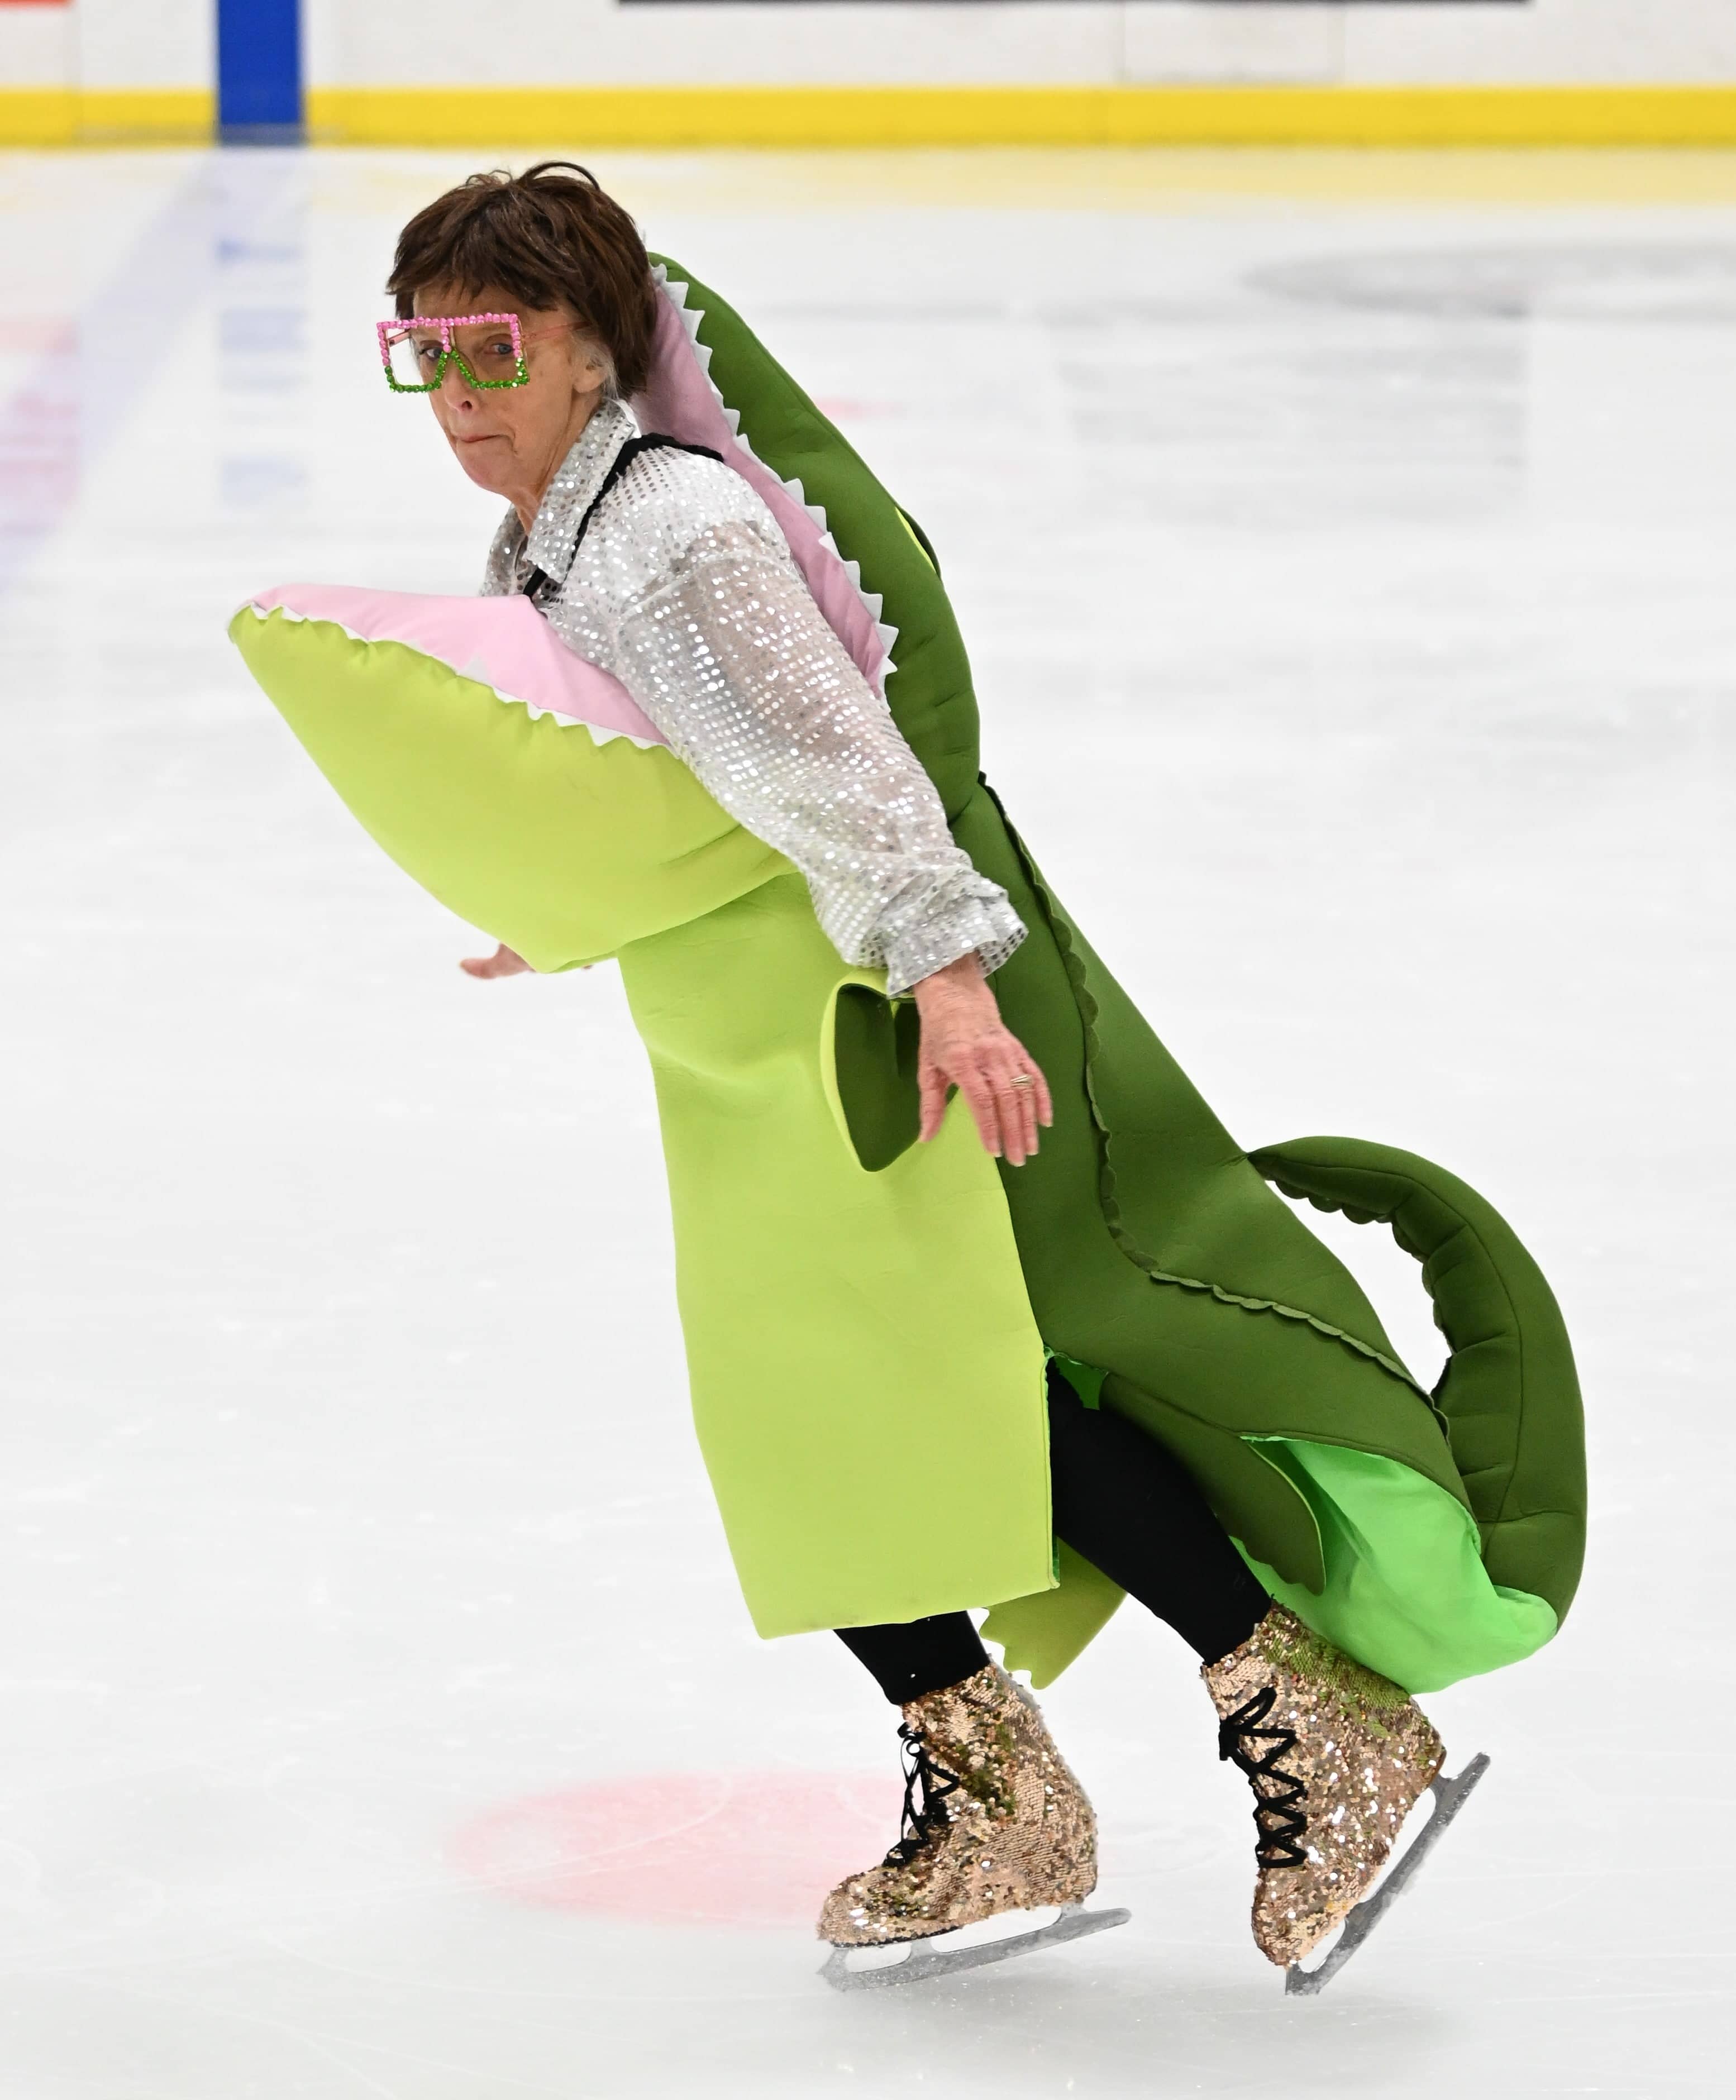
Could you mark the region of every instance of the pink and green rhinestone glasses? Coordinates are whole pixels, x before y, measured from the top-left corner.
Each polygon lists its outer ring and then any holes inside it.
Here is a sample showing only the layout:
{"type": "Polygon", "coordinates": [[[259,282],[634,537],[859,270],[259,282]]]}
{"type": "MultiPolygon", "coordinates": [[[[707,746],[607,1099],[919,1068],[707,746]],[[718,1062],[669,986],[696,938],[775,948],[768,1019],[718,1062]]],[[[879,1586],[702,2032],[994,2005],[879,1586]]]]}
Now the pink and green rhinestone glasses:
{"type": "Polygon", "coordinates": [[[389,386],[396,393],[431,394],[440,386],[448,364],[455,364],[462,377],[473,388],[484,390],[523,385],[530,377],[523,351],[528,342],[568,332],[571,324],[524,335],[516,314],[492,312],[457,316],[422,316],[377,323],[377,333],[382,361],[389,386]]]}

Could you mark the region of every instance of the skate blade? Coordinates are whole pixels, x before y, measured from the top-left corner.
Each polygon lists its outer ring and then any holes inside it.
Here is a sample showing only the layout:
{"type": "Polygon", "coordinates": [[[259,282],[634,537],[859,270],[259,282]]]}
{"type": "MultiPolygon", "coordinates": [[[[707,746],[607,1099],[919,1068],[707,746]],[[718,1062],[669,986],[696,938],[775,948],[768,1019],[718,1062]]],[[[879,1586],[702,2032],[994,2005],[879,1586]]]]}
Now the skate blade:
{"type": "Polygon", "coordinates": [[[890,1988],[926,1980],[1023,1956],[1124,1924],[1131,1916],[1125,1908],[1089,1911],[1076,1905],[1005,1912],[981,1923],[926,1938],[866,1947],[835,1946],[819,1974],[835,1988],[844,1991],[890,1988]],[[1045,1921],[1031,1927],[1027,1921],[1045,1921]]]}
{"type": "Polygon", "coordinates": [[[1351,1910],[1328,1953],[1311,1969],[1292,1964],[1285,1972],[1285,1996],[1318,1995],[1363,1944],[1398,1897],[1402,1894],[1489,1767],[1490,1759],[1484,1753],[1474,1756],[1456,1778],[1438,1777],[1430,1785],[1435,1802],[1426,1824],[1373,1890],[1351,1910]]]}

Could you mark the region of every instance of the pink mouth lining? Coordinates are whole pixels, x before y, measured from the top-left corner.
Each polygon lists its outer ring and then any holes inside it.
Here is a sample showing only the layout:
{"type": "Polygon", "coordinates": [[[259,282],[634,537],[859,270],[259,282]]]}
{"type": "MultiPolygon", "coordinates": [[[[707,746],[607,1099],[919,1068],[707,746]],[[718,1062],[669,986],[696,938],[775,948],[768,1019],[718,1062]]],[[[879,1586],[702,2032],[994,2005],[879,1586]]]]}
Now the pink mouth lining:
{"type": "Polygon", "coordinates": [[[586,726],[599,743],[623,735],[642,748],[667,743],[619,680],[568,649],[528,598],[521,596],[473,598],[401,593],[341,585],[292,583],[260,593],[250,601],[258,615],[278,609],[291,617],[330,621],[362,642],[394,641],[416,650],[492,688],[503,701],[524,704],[534,717],[547,712],[566,723],[586,726]]]}
{"type": "Polygon", "coordinates": [[[880,690],[890,655],[881,630],[822,526],[771,469],[758,460],[736,436],[705,369],[709,357],[691,337],[673,294],[687,288],[671,284],[660,299],[651,378],[632,404],[642,429],[712,448],[753,488],[772,513],[821,611],[870,685],[880,690]]]}

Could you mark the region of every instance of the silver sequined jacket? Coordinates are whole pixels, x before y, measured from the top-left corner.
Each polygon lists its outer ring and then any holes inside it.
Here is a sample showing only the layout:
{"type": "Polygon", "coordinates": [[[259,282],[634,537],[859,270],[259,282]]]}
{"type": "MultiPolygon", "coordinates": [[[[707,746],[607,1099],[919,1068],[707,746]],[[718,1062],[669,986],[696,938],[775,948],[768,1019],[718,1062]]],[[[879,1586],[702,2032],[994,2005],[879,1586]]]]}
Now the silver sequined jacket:
{"type": "Polygon", "coordinates": [[[747,829],[782,851],[806,878],[819,924],[849,964],[885,967],[893,994],[973,951],[989,972],[1010,956],[1026,932],[1002,889],[980,876],[952,839],[938,795],[879,696],[864,679],[815,605],[771,513],[746,481],[722,463],[675,449],[643,452],[629,462],[574,551],[581,523],[619,451],[638,429],[625,406],[608,402],[598,409],[554,479],[528,536],[510,512],[495,537],[484,575],[484,595],[523,589],[534,567],[550,580],[538,602],[572,648],[615,675],[718,802],[747,829]]]}

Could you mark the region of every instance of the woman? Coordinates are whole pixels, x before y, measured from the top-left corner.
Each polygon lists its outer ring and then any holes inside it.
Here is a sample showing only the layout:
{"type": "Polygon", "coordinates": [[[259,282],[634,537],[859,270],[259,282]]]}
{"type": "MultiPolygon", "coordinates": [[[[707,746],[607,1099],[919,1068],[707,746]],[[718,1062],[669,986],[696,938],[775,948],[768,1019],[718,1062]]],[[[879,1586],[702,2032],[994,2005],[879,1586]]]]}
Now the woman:
{"type": "MultiPolygon", "coordinates": [[[[809,1445],[788,1425],[826,1417],[827,1393],[807,1389],[745,1462],[788,1475],[786,1501],[819,1511],[818,1548],[851,1570],[841,1589],[806,1575],[809,1600],[762,1630],[861,1617],[861,1599],[909,1607],[836,1630],[900,1712],[910,1780],[904,1831],[884,1860],[832,1891],[819,1930],[836,1948],[883,1947],[1084,1900],[1096,1882],[1095,1820],[1030,1697],[987,1656],[966,1607],[998,1605],[990,1630],[1059,1666],[1127,1591],[1194,1647],[1218,1718],[1218,1750],[1247,1775],[1256,1798],[1255,1941],[1273,1962],[1297,1964],[1339,1926],[1385,1864],[1402,1820],[1442,1770],[1442,1741],[1401,1687],[1363,1665],[1388,1655],[1377,1627],[1434,1617],[1444,1655],[1406,1673],[1434,1683],[1524,1653],[1553,1631],[1571,1579],[1517,1631],[1495,1626],[1487,1573],[1463,1566],[1470,1504],[1431,1410],[1394,1360],[1364,1303],[1261,1184],[1065,920],[968,764],[950,810],[897,721],[821,612],[775,516],[734,460],[642,430],[629,404],[649,385],[663,291],[630,218],[579,168],[546,162],[519,176],[477,175],[414,217],[397,245],[388,373],[398,389],[422,389],[462,470],[510,506],[488,554],[484,592],[527,594],[568,646],[614,675],[722,808],[794,865],[782,935],[766,915],[719,915],[714,938],[629,985],[665,1107],[723,1144],[734,1107],[674,1034],[717,955],[736,1057],[767,1063],[776,960],[822,934],[844,963],[914,1005],[921,1141],[940,1152],[956,1089],[999,1176],[986,1185],[1018,1242],[1024,1326],[1050,1357],[1039,1412],[985,1326],[978,1356],[993,1371],[970,1396],[918,1351],[905,1359],[924,1432],[876,1490],[874,1538],[836,1522],[840,1423],[809,1445]],[[1457,1562],[1403,1569],[1336,1455],[1448,1502],[1457,1562]],[[1065,1070],[1058,1109],[1039,1060],[1005,1021],[992,980],[1003,972],[1065,1070]],[[1092,1270],[1064,1254],[1084,1209],[1092,1270]],[[1352,1628],[1345,1653],[1306,1618],[1352,1628]],[[1156,1246],[1165,1233],[1189,1242],[1185,1268],[1156,1246]],[[938,1529],[964,1544],[930,1553],[938,1529]]],[[[705,1298],[687,1270],[725,1260],[672,1155],[687,1337],[703,1440],[702,1366],[724,1326],[747,1329],[758,1300],[751,1270],[705,1298]]],[[[731,1525],[749,1601],[796,1531],[769,1549],[731,1525]]],[[[1336,1201],[1337,1167],[1316,1158],[1286,1167],[1302,1192],[1336,1201]]],[[[757,1339],[766,1382],[791,1379],[774,1321],[757,1339]]],[[[484,980],[527,967],[506,946],[462,966],[484,980]]],[[[706,1444],[727,1521],[742,1488],[706,1444]]],[[[801,1225],[788,1215],[758,1245],[795,1248],[801,1225]]],[[[895,1281],[876,1313],[896,1330],[906,1311],[895,1281]]]]}

